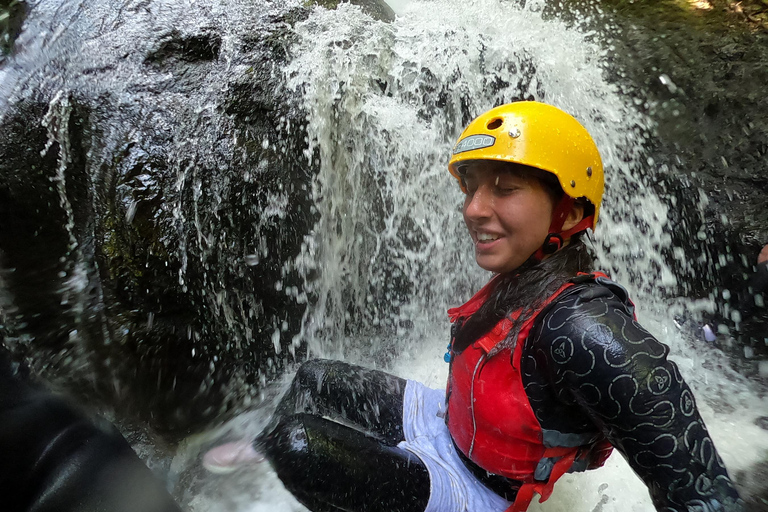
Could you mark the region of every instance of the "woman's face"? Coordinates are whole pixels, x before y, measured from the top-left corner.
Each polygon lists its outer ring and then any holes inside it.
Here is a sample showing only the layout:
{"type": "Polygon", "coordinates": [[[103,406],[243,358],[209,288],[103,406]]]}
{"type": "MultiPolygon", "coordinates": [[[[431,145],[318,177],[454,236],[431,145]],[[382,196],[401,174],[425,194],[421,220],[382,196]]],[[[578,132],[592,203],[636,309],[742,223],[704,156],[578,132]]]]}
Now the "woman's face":
{"type": "Polygon", "coordinates": [[[543,244],[549,231],[554,207],[553,200],[549,192],[539,180],[532,176],[514,170],[504,163],[491,161],[476,161],[468,164],[464,177],[467,193],[463,207],[463,217],[475,246],[476,261],[481,268],[498,273],[509,272],[519,267],[543,244]]]}

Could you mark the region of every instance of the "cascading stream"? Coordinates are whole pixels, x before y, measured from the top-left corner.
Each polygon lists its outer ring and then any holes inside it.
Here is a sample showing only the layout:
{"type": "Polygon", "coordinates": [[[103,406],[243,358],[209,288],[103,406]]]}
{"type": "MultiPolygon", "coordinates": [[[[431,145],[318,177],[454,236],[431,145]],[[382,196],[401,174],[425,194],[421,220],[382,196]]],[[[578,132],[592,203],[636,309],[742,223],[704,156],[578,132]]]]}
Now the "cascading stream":
{"type": "MultiPolygon", "coordinates": [[[[308,340],[311,354],[381,367],[438,388],[444,385],[448,367],[441,361],[449,330],[444,310],[464,301],[490,277],[476,267],[460,213],[461,193],[445,167],[453,143],[468,120],[494,105],[520,99],[546,101],[571,112],[593,135],[605,161],[607,188],[595,245],[600,267],[629,289],[637,304],[640,323],[672,348],[672,356],[695,391],[701,412],[732,475],[761,460],[768,449],[768,435],[753,423],[766,407],[747,381],[720,364],[723,354],[708,348],[674,323],[673,315],[690,316],[702,306],[684,299],[669,299],[678,281],[661,254],[672,246],[667,217],[671,201],[656,195],[646,184],[659,170],[643,147],[654,128],[615,84],[605,81],[607,52],[598,34],[541,16],[543,2],[528,2],[524,9],[511,2],[436,0],[399,5],[399,18],[392,24],[372,22],[358,7],[342,4],[335,10],[315,9],[310,18],[294,27],[299,41],[290,49],[294,59],[285,71],[290,86],[303,93],[312,153],[320,156],[320,169],[312,192],[320,220],[304,241],[301,255],[287,266],[305,275],[308,307],[293,346],[308,340]]],[[[532,511],[606,512],[653,511],[646,489],[617,453],[604,468],[584,474],[566,475],[548,503],[531,506],[532,511]]],[[[263,467],[249,477],[256,481],[238,503],[242,510],[304,510],[284,490],[275,491],[275,475],[263,467]]]]}
{"type": "MultiPolygon", "coordinates": [[[[490,276],[476,266],[460,212],[462,195],[446,167],[453,143],[469,119],[495,105],[524,98],[545,101],[571,112],[594,136],[606,166],[607,188],[595,242],[600,267],[628,288],[637,304],[640,323],[666,344],[697,397],[699,407],[732,476],[759,489],[754,467],[768,460],[768,433],[755,423],[768,409],[755,385],[730,369],[724,354],[700,341],[690,327],[708,303],[675,297],[680,280],[665,259],[673,256],[685,271],[686,250],[673,246],[670,221],[678,198],[658,196],[647,184],[668,171],[646,150],[655,128],[617,84],[608,81],[608,61],[618,61],[596,25],[612,31],[610,18],[571,24],[544,14],[544,0],[391,0],[399,15],[393,23],[375,22],[358,7],[343,3],[335,11],[315,7],[305,20],[303,2],[102,0],[98,2],[41,0],[35,6],[16,45],[20,51],[0,66],[0,123],[16,115],[31,126],[39,109],[42,144],[23,138],[19,153],[39,165],[48,204],[22,203],[53,227],[43,234],[63,232],[63,254],[52,240],[25,233],[24,241],[51,254],[51,319],[67,339],[54,364],[42,357],[37,366],[55,366],[70,380],[74,374],[115,389],[115,395],[154,400],[149,412],[167,412],[173,426],[187,425],[187,413],[210,409],[200,422],[223,414],[225,401],[244,408],[275,390],[266,383],[307,346],[310,356],[341,358],[443,388],[448,371],[442,357],[448,340],[447,308],[465,302],[490,276]],[[304,133],[294,117],[296,97],[306,116],[309,149],[301,156],[304,133]],[[99,373],[91,362],[102,354],[111,357],[99,373]],[[219,383],[223,399],[205,397],[219,383]],[[55,163],[47,175],[44,156],[55,163]]],[[[192,511],[303,511],[266,464],[224,478],[201,473],[199,451],[218,434],[254,435],[267,420],[268,406],[240,416],[209,435],[186,439],[171,463],[175,495],[192,511]]],[[[617,454],[601,470],[563,477],[550,501],[530,509],[557,512],[652,512],[646,488],[617,454]]],[[[3,260],[0,270],[0,331],[26,313],[10,291],[20,272],[3,260]]],[[[132,444],[151,466],[166,466],[166,448],[149,436],[132,444]]],[[[25,332],[16,343],[29,343],[25,332]]]]}

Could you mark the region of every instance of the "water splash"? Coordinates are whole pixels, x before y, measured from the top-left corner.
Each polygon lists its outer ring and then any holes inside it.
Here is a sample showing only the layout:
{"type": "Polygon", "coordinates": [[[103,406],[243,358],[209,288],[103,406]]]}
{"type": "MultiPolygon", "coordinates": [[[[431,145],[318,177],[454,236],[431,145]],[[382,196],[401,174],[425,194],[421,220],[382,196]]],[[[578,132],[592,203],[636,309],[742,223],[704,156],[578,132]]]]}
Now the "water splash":
{"type": "MultiPolygon", "coordinates": [[[[308,340],[312,354],[383,366],[400,375],[442,388],[448,371],[440,358],[447,334],[444,309],[462,302],[489,277],[476,268],[459,213],[461,194],[446,170],[447,154],[463,126],[474,116],[497,104],[522,99],[546,101],[571,112],[593,134],[605,162],[607,187],[596,243],[599,265],[628,287],[640,304],[640,321],[661,340],[671,345],[673,357],[700,397],[699,406],[732,473],[757,461],[768,446],[768,436],[753,424],[764,404],[747,381],[721,363],[722,353],[699,346],[690,332],[680,330],[671,315],[690,316],[703,305],[672,297],[679,281],[664,259],[663,251],[672,251],[668,214],[675,203],[654,193],[648,184],[659,171],[643,150],[654,127],[605,76],[607,51],[596,33],[542,16],[542,2],[529,2],[525,8],[510,2],[462,2],[436,0],[398,5],[398,18],[394,24],[375,23],[354,6],[341,4],[335,12],[317,8],[309,19],[295,27],[300,40],[291,50],[295,58],[286,70],[290,85],[304,95],[310,141],[308,156],[319,155],[321,167],[312,191],[319,218],[297,259],[287,266],[304,274],[307,308],[300,333],[292,343],[308,340]],[[725,404],[740,415],[738,430],[747,435],[734,435],[731,416],[716,413],[725,404]]],[[[565,477],[548,503],[532,505],[531,511],[653,512],[647,490],[620,456],[615,454],[603,469],[565,477]]],[[[286,492],[251,484],[251,504],[239,503],[243,510],[260,510],[268,503],[284,511],[302,509],[286,492]]]]}
{"type": "MultiPolygon", "coordinates": [[[[441,359],[447,337],[446,308],[462,302],[489,277],[475,266],[459,212],[461,194],[444,167],[452,144],[469,119],[496,104],[517,99],[539,99],[572,112],[595,137],[606,164],[608,183],[596,244],[602,266],[628,287],[639,301],[641,322],[667,344],[697,394],[712,434],[731,470],[747,467],[766,452],[766,436],[753,421],[766,408],[745,380],[726,368],[718,351],[702,348],[670,320],[671,313],[687,314],[699,305],[669,297],[676,279],[661,255],[670,245],[667,216],[674,203],[651,192],[647,184],[659,170],[643,149],[654,128],[604,75],[610,51],[590,29],[543,17],[544,1],[521,2],[436,0],[401,4],[394,24],[376,23],[355,7],[343,3],[336,12],[318,8],[296,28],[297,43],[289,48],[295,60],[284,71],[291,87],[303,94],[310,140],[308,158],[319,154],[321,167],[311,191],[318,220],[297,258],[285,262],[282,279],[273,286],[295,303],[308,304],[298,337],[286,340],[284,322],[275,318],[267,327],[275,351],[282,355],[306,340],[312,353],[380,366],[438,388],[444,384],[446,368],[441,359]],[[305,286],[292,285],[286,276],[300,273],[305,286]]],[[[199,298],[228,338],[220,342],[200,343],[201,333],[188,329],[189,351],[242,353],[265,310],[248,288],[229,287],[226,270],[257,269],[275,250],[263,236],[245,240],[236,232],[223,229],[237,207],[257,219],[249,232],[258,234],[280,227],[290,202],[288,192],[278,190],[254,205],[237,195],[265,169],[250,164],[243,140],[254,135],[225,121],[209,130],[213,119],[225,118],[210,105],[223,83],[214,77],[193,86],[203,93],[190,100],[183,88],[171,90],[157,110],[147,109],[130,137],[116,130],[102,150],[106,161],[149,133],[173,139],[169,160],[174,182],[163,187],[170,208],[179,207],[166,248],[181,264],[176,277],[186,284],[189,264],[196,263],[203,280],[199,298]],[[234,173],[237,166],[244,168],[241,181],[234,173]]],[[[45,67],[71,55],[132,47],[109,83],[91,78],[110,63],[110,51],[72,71],[44,78],[54,88],[122,94],[139,82],[137,104],[157,97],[145,92],[175,84],[179,77],[144,65],[144,58],[156,50],[146,33],[200,33],[208,20],[221,21],[221,56],[212,66],[224,69],[230,81],[253,80],[235,48],[242,34],[258,30],[258,9],[243,1],[150,3],[108,0],[105,9],[83,10],[84,2],[41,2],[37,8],[57,13],[32,19],[21,42],[29,49],[0,71],[0,99],[34,93],[20,77],[45,74],[45,67]],[[94,37],[81,43],[84,32],[94,37]]],[[[644,488],[617,456],[604,470],[567,477],[541,511],[652,510],[644,488]]],[[[265,467],[212,487],[224,487],[230,496],[200,494],[190,499],[192,510],[303,510],[265,467]]],[[[256,414],[224,427],[220,433],[255,433],[264,418],[256,414]]],[[[51,105],[51,115],[66,121],[69,107],[60,101],[51,105]]],[[[233,389],[248,406],[246,384],[233,381],[233,389]]],[[[67,183],[66,157],[56,187],[67,183]]],[[[66,144],[66,134],[52,128],[51,137],[66,144]]],[[[281,141],[264,138],[257,141],[268,149],[281,141]]],[[[130,225],[136,204],[122,216],[130,225]]],[[[131,145],[132,157],[149,148],[131,145]]],[[[149,329],[159,322],[150,311],[149,329]]]]}
{"type": "MultiPolygon", "coordinates": [[[[315,301],[305,316],[304,330],[297,338],[311,338],[314,351],[327,355],[344,349],[333,344],[352,332],[389,330],[397,335],[421,321],[442,321],[445,309],[464,298],[488,276],[475,268],[459,212],[461,194],[445,167],[453,142],[469,119],[495,105],[524,98],[552,103],[574,114],[594,136],[604,158],[608,176],[605,213],[597,239],[604,255],[611,249],[609,269],[619,274],[625,259],[643,260],[642,266],[667,269],[657,249],[670,241],[663,232],[665,206],[638,178],[643,144],[651,123],[632,108],[604,78],[603,60],[606,55],[593,33],[579,31],[557,20],[544,20],[536,3],[523,9],[507,2],[474,2],[462,10],[448,0],[406,5],[394,25],[373,22],[353,6],[343,5],[334,11],[317,9],[312,17],[295,28],[302,40],[293,50],[296,57],[286,71],[291,86],[303,92],[308,116],[311,152],[319,154],[321,165],[313,192],[320,219],[296,264],[308,278],[306,287],[315,301]],[[623,248],[635,241],[640,222],[655,246],[643,252],[623,248]],[[500,20],[492,24],[467,22],[468,10],[478,20],[500,20]],[[654,212],[646,221],[645,211],[654,212]]],[[[643,288],[657,288],[657,283],[641,275],[632,281],[643,288]]],[[[675,284],[669,275],[664,284],[675,284]]]]}

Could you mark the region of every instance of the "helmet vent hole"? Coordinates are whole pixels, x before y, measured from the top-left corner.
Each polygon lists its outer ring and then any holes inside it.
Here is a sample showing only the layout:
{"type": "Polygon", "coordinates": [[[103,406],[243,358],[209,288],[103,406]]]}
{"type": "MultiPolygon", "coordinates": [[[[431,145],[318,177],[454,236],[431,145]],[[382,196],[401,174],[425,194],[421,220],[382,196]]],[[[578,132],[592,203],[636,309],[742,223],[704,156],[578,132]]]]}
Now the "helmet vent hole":
{"type": "Polygon", "coordinates": [[[492,120],[485,127],[489,130],[494,130],[500,127],[503,123],[503,119],[501,118],[496,118],[492,120]]]}

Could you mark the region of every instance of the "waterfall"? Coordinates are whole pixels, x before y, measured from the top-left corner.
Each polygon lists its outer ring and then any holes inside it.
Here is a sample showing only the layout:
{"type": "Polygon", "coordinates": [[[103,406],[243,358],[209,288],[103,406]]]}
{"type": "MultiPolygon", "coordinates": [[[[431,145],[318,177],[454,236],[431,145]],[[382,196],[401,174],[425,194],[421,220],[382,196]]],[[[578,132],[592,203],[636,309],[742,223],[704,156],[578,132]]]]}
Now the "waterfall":
{"type": "MultiPolygon", "coordinates": [[[[297,299],[309,303],[293,347],[307,340],[311,356],[338,358],[383,369],[442,388],[448,369],[441,359],[449,336],[445,309],[462,303],[490,277],[476,267],[460,213],[462,194],[446,168],[451,148],[467,121],[493,106],[514,100],[531,99],[551,103],[571,113],[582,122],[598,143],[606,170],[606,193],[594,245],[600,267],[628,288],[638,307],[638,320],[671,349],[671,355],[698,397],[698,405],[731,475],[761,460],[768,449],[768,433],[755,426],[755,419],[765,412],[765,403],[746,380],[728,368],[723,355],[698,340],[689,320],[682,328],[674,318],[692,318],[706,305],[675,296],[678,279],[661,254],[666,251],[683,260],[683,249],[673,247],[668,216],[675,198],[657,196],[647,183],[664,170],[644,148],[655,127],[639,110],[636,102],[606,78],[611,47],[584,19],[574,25],[542,14],[544,2],[425,0],[397,4],[398,19],[390,24],[373,21],[356,6],[341,4],[335,11],[316,7],[308,19],[294,27],[298,37],[290,52],[294,59],[284,71],[290,87],[304,95],[310,147],[307,158],[319,158],[319,173],[311,190],[319,220],[302,244],[301,254],[285,266],[305,276],[304,292],[297,299]]],[[[549,502],[532,505],[530,511],[607,512],[653,512],[646,488],[617,452],[602,469],[563,477],[549,502]]],[[[239,510],[304,510],[278,483],[270,469],[262,468],[236,480],[243,488],[240,498],[231,498],[239,510]]],[[[263,422],[257,417],[232,423],[229,428],[249,431],[248,421],[263,422]]],[[[195,510],[217,510],[217,504],[202,499],[195,510]]]]}
{"type": "MultiPolygon", "coordinates": [[[[546,101],[567,110],[583,122],[596,139],[610,172],[603,227],[598,233],[598,245],[628,247],[626,255],[638,258],[634,225],[642,223],[653,246],[642,252],[643,266],[664,271],[666,285],[674,282],[657,251],[669,239],[662,231],[664,206],[651,192],[639,193],[641,147],[650,124],[623,99],[617,87],[604,81],[602,64],[607,52],[593,41],[598,35],[579,31],[555,20],[544,21],[536,4],[521,9],[509,3],[478,2],[461,7],[447,1],[411,4],[394,24],[372,23],[356,7],[343,5],[333,11],[318,9],[310,19],[296,28],[302,40],[294,49],[296,57],[287,71],[290,85],[304,92],[312,150],[320,155],[320,173],[315,183],[314,200],[321,216],[298,263],[312,279],[308,286],[319,300],[307,313],[303,338],[310,337],[314,349],[329,355],[329,341],[343,338],[351,321],[355,332],[387,323],[392,327],[444,320],[445,308],[460,301],[488,277],[475,268],[460,215],[461,193],[445,167],[452,145],[468,120],[496,104],[525,98],[546,101]],[[467,23],[467,11],[475,18],[499,20],[493,23],[467,23]],[[652,219],[643,219],[643,204],[653,213],[652,219]]],[[[656,283],[638,281],[638,285],[649,291],[656,283]]],[[[619,273],[621,264],[607,269],[619,273]]]]}
{"type": "MultiPolygon", "coordinates": [[[[677,197],[658,193],[650,184],[669,173],[663,158],[648,152],[656,135],[641,93],[615,82],[625,64],[610,43],[611,19],[594,8],[584,17],[542,0],[388,0],[399,15],[392,23],[375,21],[359,7],[342,2],[335,11],[313,6],[306,17],[305,2],[98,0],[34,2],[13,54],[0,65],[0,123],[4,126],[28,125],[11,165],[1,168],[29,186],[24,218],[49,222],[38,239],[36,227],[16,231],[49,266],[27,270],[31,281],[16,282],[22,272],[3,260],[0,269],[0,332],[29,313],[30,303],[42,303],[54,326],[65,339],[52,358],[38,357],[34,365],[115,390],[116,402],[135,395],[186,429],[190,411],[201,414],[198,425],[232,408],[266,403],[210,432],[184,440],[172,460],[157,437],[132,435],[133,446],[151,467],[171,468],[175,494],[191,511],[303,512],[266,463],[226,478],[202,473],[198,452],[220,437],[257,434],[269,416],[269,402],[290,377],[271,383],[296,356],[340,358],[442,388],[446,380],[447,309],[464,302],[491,277],[475,265],[472,246],[461,217],[462,193],[446,169],[451,149],[465,124],[490,107],[514,100],[541,100],[571,112],[595,138],[606,168],[606,193],[594,242],[599,267],[629,289],[641,324],[671,348],[671,356],[696,394],[699,409],[732,476],[758,489],[754,468],[768,460],[768,433],[756,424],[767,412],[764,390],[731,369],[724,354],[700,340],[695,328],[699,313],[713,304],[680,296],[695,271],[690,248],[676,247],[673,231],[697,232],[698,226],[675,226],[677,197]],[[12,286],[30,291],[28,304],[15,303],[12,286]],[[41,283],[51,286],[44,301],[34,288],[41,283]],[[105,269],[93,263],[99,250],[105,269]]],[[[529,510],[559,512],[652,512],[646,489],[618,453],[602,469],[563,477],[550,500],[529,510]]],[[[38,340],[18,326],[20,346],[38,340]]],[[[123,432],[143,428],[121,424],[123,432]]],[[[0,260],[11,254],[0,246],[0,260]]]]}

